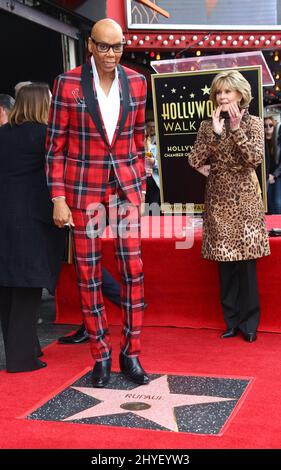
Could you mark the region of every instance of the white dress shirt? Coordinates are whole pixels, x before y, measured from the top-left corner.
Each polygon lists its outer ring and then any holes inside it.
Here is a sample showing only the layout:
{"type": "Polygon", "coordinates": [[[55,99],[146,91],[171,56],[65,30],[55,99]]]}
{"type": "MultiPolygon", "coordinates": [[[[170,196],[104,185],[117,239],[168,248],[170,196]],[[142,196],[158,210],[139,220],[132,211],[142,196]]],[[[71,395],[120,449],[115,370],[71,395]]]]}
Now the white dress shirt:
{"type": "Polygon", "coordinates": [[[93,71],[93,76],[97,94],[98,101],[101,112],[102,117],[106,131],[109,143],[111,144],[113,139],[119,116],[120,108],[120,99],[118,77],[118,73],[116,68],[115,71],[115,76],[108,97],[104,92],[100,85],[99,75],[98,74],[93,56],[92,55],[91,60],[93,71]]]}

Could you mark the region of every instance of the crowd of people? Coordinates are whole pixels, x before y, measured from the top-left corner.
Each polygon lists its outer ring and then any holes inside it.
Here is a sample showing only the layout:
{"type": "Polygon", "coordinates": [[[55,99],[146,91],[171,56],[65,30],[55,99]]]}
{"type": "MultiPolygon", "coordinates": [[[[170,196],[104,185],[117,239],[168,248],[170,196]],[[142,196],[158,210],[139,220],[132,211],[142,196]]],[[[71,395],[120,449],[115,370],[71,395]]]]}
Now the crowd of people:
{"type": "MultiPolygon", "coordinates": [[[[71,229],[75,262],[83,316],[81,327],[73,334],[59,338],[59,343],[72,344],[88,341],[93,359],[92,383],[94,387],[104,387],[110,379],[112,348],[103,295],[107,296],[122,309],[123,320],[119,360],[121,372],[135,384],[146,385],[150,380],[139,360],[141,346],[140,342],[145,304],[140,232],[141,207],[144,201],[160,204],[158,160],[154,120],[145,121],[146,103],[146,82],[143,76],[119,63],[123,52],[124,40],[121,26],[110,18],[95,23],[88,41],[89,59],[86,63],[57,77],[52,92],[45,83],[23,82],[16,87],[15,100],[7,95],[0,95],[0,187],[2,206],[0,225],[0,311],[8,372],[25,372],[45,367],[36,331],[36,321],[43,287],[54,293],[63,257],[66,225],[71,229]],[[121,285],[117,283],[101,265],[101,240],[104,210],[112,227],[121,285]],[[129,219],[132,232],[124,237],[124,223],[129,219]]],[[[276,122],[270,116],[264,120],[249,114],[248,109],[252,97],[249,83],[237,70],[219,73],[212,82],[210,98],[215,108],[212,119],[202,122],[192,151],[189,156],[189,164],[207,177],[203,230],[202,257],[218,262],[221,302],[226,328],[220,337],[224,339],[236,336],[239,330],[248,343],[256,340],[260,314],[256,267],[256,260],[270,253],[262,201],[255,170],[262,162],[265,130],[268,200],[269,213],[281,213],[281,181],[280,144],[276,122]]]]}

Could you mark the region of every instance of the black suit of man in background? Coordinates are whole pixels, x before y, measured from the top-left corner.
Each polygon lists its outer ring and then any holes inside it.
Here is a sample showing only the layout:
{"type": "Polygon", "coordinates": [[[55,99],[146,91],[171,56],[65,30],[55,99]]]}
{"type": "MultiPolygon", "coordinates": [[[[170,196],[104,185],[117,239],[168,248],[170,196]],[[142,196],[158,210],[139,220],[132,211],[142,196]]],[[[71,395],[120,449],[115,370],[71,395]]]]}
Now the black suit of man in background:
{"type": "MultiPolygon", "coordinates": [[[[103,296],[107,297],[109,300],[120,308],[121,308],[120,289],[120,285],[103,266],[102,269],[102,292],[103,296]]],[[[58,342],[61,344],[78,344],[89,340],[89,336],[84,324],[82,323],[76,332],[70,335],[58,338],[58,342]]]]}

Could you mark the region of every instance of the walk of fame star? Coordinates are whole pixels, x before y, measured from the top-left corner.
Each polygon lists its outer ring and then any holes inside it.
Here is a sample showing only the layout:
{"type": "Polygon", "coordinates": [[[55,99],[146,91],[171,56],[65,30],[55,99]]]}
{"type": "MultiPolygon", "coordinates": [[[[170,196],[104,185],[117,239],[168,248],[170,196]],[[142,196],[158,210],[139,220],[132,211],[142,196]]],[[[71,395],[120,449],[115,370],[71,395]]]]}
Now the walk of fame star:
{"type": "Polygon", "coordinates": [[[126,403],[133,403],[137,406],[137,403],[144,403],[150,406],[148,408],[131,410],[131,412],[143,418],[151,420],[172,431],[178,431],[174,413],[174,407],[181,406],[208,403],[227,401],[232,399],[226,398],[178,394],[171,394],[168,386],[167,376],[166,375],[152,381],[149,385],[140,386],[136,388],[134,393],[122,390],[99,390],[82,387],[73,387],[77,390],[88,395],[101,400],[101,403],[65,419],[65,421],[71,421],[90,417],[124,413],[122,406],[126,403]]]}
{"type": "Polygon", "coordinates": [[[126,379],[120,374],[113,372],[109,383],[106,388],[100,389],[91,387],[91,371],[29,415],[29,419],[53,420],[76,423],[98,424],[171,431],[176,432],[194,432],[202,434],[218,434],[249,384],[249,380],[233,379],[198,376],[150,375],[151,381],[149,385],[137,386],[126,379]]]}

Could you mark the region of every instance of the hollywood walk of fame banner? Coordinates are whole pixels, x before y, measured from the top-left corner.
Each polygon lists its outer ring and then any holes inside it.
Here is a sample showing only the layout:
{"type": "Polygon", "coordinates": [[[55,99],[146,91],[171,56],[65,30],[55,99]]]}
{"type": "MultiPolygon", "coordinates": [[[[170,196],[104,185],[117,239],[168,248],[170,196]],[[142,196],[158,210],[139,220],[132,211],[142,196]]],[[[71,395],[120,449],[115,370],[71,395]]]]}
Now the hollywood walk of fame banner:
{"type": "MultiPolygon", "coordinates": [[[[157,140],[160,182],[161,204],[163,211],[176,213],[183,211],[201,213],[204,208],[204,201],[205,177],[189,166],[188,161],[188,156],[194,144],[201,121],[212,117],[213,105],[209,98],[211,83],[216,74],[226,69],[213,69],[206,71],[201,71],[161,74],[152,74],[152,83],[153,101],[157,140]]],[[[249,108],[250,114],[262,117],[263,113],[261,67],[256,66],[237,68],[251,85],[253,99],[249,108]]],[[[257,169],[257,174],[262,191],[263,199],[266,206],[265,162],[257,169]]]]}

